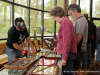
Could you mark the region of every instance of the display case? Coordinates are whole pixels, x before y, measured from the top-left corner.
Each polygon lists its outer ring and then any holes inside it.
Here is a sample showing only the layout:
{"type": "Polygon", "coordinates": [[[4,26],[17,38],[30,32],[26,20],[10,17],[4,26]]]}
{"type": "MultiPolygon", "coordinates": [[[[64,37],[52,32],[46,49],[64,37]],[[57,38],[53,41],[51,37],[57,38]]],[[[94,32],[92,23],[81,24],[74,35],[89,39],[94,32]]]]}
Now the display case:
{"type": "Polygon", "coordinates": [[[11,62],[4,65],[4,67],[9,68],[9,67],[16,68],[16,67],[20,69],[20,68],[24,68],[29,69],[34,63],[35,65],[36,59],[23,58],[18,58],[16,59],[11,62]]]}
{"type": "Polygon", "coordinates": [[[42,57],[36,54],[32,55],[28,55],[28,58],[32,59],[36,59],[37,60],[41,58],[42,57]]]}
{"type": "Polygon", "coordinates": [[[43,58],[39,59],[36,63],[36,65],[56,65],[57,61],[57,59],[48,59],[43,58]]]}
{"type": "Polygon", "coordinates": [[[26,73],[26,69],[22,68],[18,69],[20,68],[4,68],[4,67],[0,69],[0,75],[25,75],[26,73]]]}
{"type": "Polygon", "coordinates": [[[55,42],[53,38],[45,38],[47,39],[43,39],[43,48],[45,49],[49,49],[53,50],[57,45],[57,43],[55,42]]]}
{"type": "Polygon", "coordinates": [[[51,59],[56,59],[61,60],[61,55],[57,55],[55,52],[51,52],[44,58],[48,59],[46,58],[51,59]]]}
{"type": "Polygon", "coordinates": [[[43,57],[47,56],[50,52],[37,52],[38,53],[32,55],[35,55],[43,57]]]}
{"type": "Polygon", "coordinates": [[[57,75],[58,73],[58,66],[36,66],[31,72],[29,75],[57,75]]]}

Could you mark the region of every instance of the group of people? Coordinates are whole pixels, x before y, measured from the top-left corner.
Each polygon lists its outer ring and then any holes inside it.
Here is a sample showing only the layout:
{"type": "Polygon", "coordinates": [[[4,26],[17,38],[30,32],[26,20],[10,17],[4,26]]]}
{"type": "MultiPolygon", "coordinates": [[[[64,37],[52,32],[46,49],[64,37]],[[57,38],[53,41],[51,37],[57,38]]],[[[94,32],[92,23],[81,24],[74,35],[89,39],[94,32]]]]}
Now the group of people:
{"type": "MultiPolygon", "coordinates": [[[[66,18],[65,15],[63,8],[62,8],[58,6],[57,6],[53,9],[51,10],[50,15],[55,19],[53,20],[57,21],[60,25],[57,37],[57,46],[58,47],[54,48],[54,52],[57,52],[57,54],[61,55],[62,61],[62,65],[63,75],[82,75],[81,68],[81,67],[84,68],[91,67],[91,59],[92,57],[91,52],[92,36],[92,35],[95,36],[95,28],[94,23],[90,22],[88,19],[88,14],[84,14],[84,17],[81,13],[81,7],[80,9],[79,5],[75,4],[72,4],[68,6],[68,11],[70,15],[75,21],[74,26],[72,23],[67,16],[66,18]],[[82,66],[81,64],[82,62],[82,66]]],[[[100,45],[99,46],[100,48],[100,45]]]]}
{"type": "MultiPolygon", "coordinates": [[[[58,6],[54,7],[50,12],[50,15],[55,19],[53,20],[57,21],[60,25],[57,37],[57,46],[58,47],[54,48],[54,52],[57,52],[58,55],[61,55],[62,60],[61,64],[62,64],[63,75],[82,75],[81,71],[81,67],[85,68],[87,67],[91,67],[91,51],[92,39],[92,35],[95,35],[94,28],[94,24],[89,21],[88,18],[88,14],[84,14],[84,17],[81,13],[81,8],[76,4],[72,4],[68,6],[68,11],[70,15],[76,22],[74,24],[70,21],[68,17],[65,17],[65,13],[63,9],[64,8],[62,8],[58,6]],[[74,72],[74,70],[77,71],[79,72],[74,72]],[[81,65],[82,62],[82,67],[81,65]]],[[[8,62],[10,62],[15,59],[17,58],[21,58],[22,56],[23,48],[20,46],[22,46],[25,39],[26,37],[26,39],[30,45],[32,51],[28,54],[36,53],[36,49],[33,46],[31,40],[27,31],[26,26],[23,19],[19,17],[15,19],[15,24],[9,29],[8,34],[7,45],[6,52],[8,56],[8,62]]],[[[100,46],[100,44],[98,44],[98,49],[100,46]]],[[[100,32],[100,28],[98,31],[100,32]]],[[[97,36],[99,34],[98,32],[97,36]]]]}

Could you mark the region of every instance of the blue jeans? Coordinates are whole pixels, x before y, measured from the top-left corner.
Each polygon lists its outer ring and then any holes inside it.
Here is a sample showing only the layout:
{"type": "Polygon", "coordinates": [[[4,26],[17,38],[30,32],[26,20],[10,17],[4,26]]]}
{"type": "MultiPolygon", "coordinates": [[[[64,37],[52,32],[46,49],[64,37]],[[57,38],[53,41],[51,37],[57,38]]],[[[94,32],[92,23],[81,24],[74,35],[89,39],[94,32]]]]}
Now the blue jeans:
{"type": "MultiPolygon", "coordinates": [[[[70,71],[75,71],[73,69],[73,65],[74,61],[76,58],[76,54],[71,52],[70,53],[67,61],[67,65],[66,66],[62,66],[63,74],[64,75],[73,75],[74,73],[70,71]]],[[[64,55],[61,55],[61,59],[63,56],[64,55]]]]}
{"type": "Polygon", "coordinates": [[[91,62],[92,58],[91,51],[91,43],[88,43],[87,45],[87,49],[83,56],[82,62],[82,66],[83,68],[90,67],[91,67],[91,62]]]}
{"type": "Polygon", "coordinates": [[[22,58],[22,51],[17,50],[7,47],[6,49],[6,53],[8,56],[8,62],[10,62],[16,59],[17,58],[22,58]]]}
{"type": "Polygon", "coordinates": [[[98,44],[97,45],[97,51],[96,58],[96,62],[100,62],[100,43],[98,44]]]}

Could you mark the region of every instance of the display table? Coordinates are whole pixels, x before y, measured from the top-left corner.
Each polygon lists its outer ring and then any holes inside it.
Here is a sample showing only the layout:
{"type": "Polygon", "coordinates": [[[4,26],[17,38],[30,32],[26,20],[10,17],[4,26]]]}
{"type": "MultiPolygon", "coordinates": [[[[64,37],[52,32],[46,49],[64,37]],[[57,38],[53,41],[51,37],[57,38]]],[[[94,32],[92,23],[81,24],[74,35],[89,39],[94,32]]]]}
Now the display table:
{"type": "MultiPolygon", "coordinates": [[[[58,59],[57,64],[59,67],[58,71],[58,75],[62,75],[62,67],[61,60],[59,60],[58,59]]],[[[29,74],[33,69],[35,66],[34,64],[26,73],[26,75],[30,75],[29,74]]],[[[50,51],[52,52],[53,51],[49,49],[45,49],[41,48],[41,52],[45,52],[50,51]]]]}
{"type": "MultiPolygon", "coordinates": [[[[61,60],[58,60],[56,59],[56,62],[55,65],[53,65],[53,66],[57,66],[57,69],[55,73],[58,73],[56,75],[62,75],[62,64],[61,64],[61,60]]],[[[33,64],[28,69],[26,68],[27,70],[25,72],[26,74],[25,75],[29,75],[33,70],[35,68],[37,63],[40,59],[45,59],[44,57],[42,58],[41,56],[39,59],[35,59],[36,61],[34,62],[35,64],[33,64]]],[[[45,53],[45,52],[52,52],[52,50],[49,49],[41,49],[41,52],[39,53],[44,52],[45,53]]],[[[55,71],[55,69],[54,70],[52,69],[48,70],[52,72],[55,71]],[[52,71],[53,70],[53,71],[52,71]]],[[[23,59],[26,60],[26,58],[19,58],[19,59],[23,59]]],[[[12,61],[12,63],[16,60],[17,63],[17,59],[14,60],[14,61],[12,61]]],[[[19,69],[21,68],[19,66],[17,67],[19,69]],[[19,67],[19,68],[18,67],[19,67]]],[[[18,62],[19,65],[20,63],[18,62]]],[[[31,61],[32,59],[30,59],[31,61]]],[[[6,66],[5,68],[7,68],[6,66]]],[[[48,62],[45,62],[48,63],[48,62]]],[[[43,62],[43,63],[45,63],[43,62]]],[[[18,72],[20,72],[18,71],[18,72]]],[[[45,72],[43,71],[43,72],[45,72]]],[[[29,58],[28,59],[29,59],[29,58]]],[[[51,59],[50,59],[51,60],[51,59]]],[[[11,62],[10,63],[11,63],[11,62]]],[[[41,62],[42,63],[42,62],[41,62]]],[[[9,65],[9,64],[8,64],[9,65]]],[[[43,65],[42,65],[43,66],[43,65]]],[[[51,65],[52,66],[52,65],[51,65]]],[[[52,68],[52,67],[51,67],[52,68]]],[[[48,68],[47,68],[48,69],[48,68]]],[[[47,71],[46,72],[47,72],[47,71]]]]}
{"type": "MultiPolygon", "coordinates": [[[[58,60],[57,65],[59,66],[58,75],[62,75],[62,69],[61,60],[58,60]]],[[[34,64],[26,73],[26,75],[30,75],[29,74],[33,69],[35,66],[34,64]]]]}

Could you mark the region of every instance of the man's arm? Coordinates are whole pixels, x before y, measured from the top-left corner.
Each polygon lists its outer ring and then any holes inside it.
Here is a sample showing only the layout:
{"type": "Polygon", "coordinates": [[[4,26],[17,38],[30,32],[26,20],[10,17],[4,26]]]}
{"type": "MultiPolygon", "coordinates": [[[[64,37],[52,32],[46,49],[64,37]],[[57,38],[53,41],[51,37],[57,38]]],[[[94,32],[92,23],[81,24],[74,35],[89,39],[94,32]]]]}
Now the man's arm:
{"type": "Polygon", "coordinates": [[[34,48],[32,43],[30,37],[27,37],[26,39],[28,42],[30,46],[33,53],[36,53],[36,49],[34,48]]]}
{"type": "Polygon", "coordinates": [[[25,50],[16,43],[12,43],[14,48],[20,51],[24,51],[25,50]]]}
{"type": "Polygon", "coordinates": [[[78,34],[76,35],[77,47],[80,42],[82,38],[82,35],[80,34],[78,34]]]}

